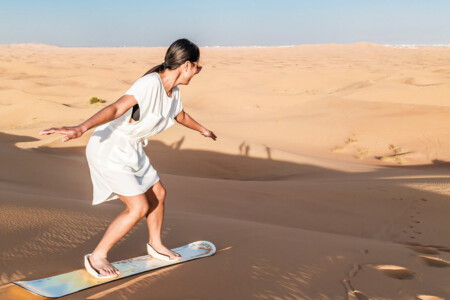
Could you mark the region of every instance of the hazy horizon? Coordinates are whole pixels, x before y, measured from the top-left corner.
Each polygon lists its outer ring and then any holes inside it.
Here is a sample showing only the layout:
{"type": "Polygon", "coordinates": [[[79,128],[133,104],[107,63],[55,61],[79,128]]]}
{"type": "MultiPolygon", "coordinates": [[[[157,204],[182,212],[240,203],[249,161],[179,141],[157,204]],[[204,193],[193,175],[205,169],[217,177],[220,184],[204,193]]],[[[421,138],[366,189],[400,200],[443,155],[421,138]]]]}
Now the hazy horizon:
{"type": "Polygon", "coordinates": [[[219,2],[195,1],[188,3],[180,0],[163,2],[136,0],[126,2],[101,0],[93,1],[71,1],[57,2],[46,0],[37,2],[24,0],[3,3],[0,13],[0,44],[4,45],[29,43],[53,45],[63,47],[165,47],[178,38],[187,38],[203,47],[259,47],[288,46],[312,44],[349,44],[364,42],[386,45],[450,45],[450,19],[448,15],[450,3],[445,1],[411,1],[399,0],[394,3],[384,0],[372,3],[350,0],[342,1],[320,0],[314,2],[285,0],[276,1],[256,0],[219,2]]]}
{"type": "MultiPolygon", "coordinates": [[[[384,44],[361,41],[360,42],[346,43],[316,43],[292,45],[273,45],[269,46],[259,45],[248,45],[226,46],[221,46],[199,45],[199,47],[206,48],[283,48],[300,46],[315,45],[352,45],[362,43],[373,44],[397,48],[404,48],[437,47],[450,47],[450,44],[384,44]]],[[[166,48],[166,46],[65,46],[55,45],[44,43],[19,43],[1,44],[0,45],[5,46],[35,45],[37,46],[41,45],[53,47],[68,48],[159,48],[166,48]]]]}

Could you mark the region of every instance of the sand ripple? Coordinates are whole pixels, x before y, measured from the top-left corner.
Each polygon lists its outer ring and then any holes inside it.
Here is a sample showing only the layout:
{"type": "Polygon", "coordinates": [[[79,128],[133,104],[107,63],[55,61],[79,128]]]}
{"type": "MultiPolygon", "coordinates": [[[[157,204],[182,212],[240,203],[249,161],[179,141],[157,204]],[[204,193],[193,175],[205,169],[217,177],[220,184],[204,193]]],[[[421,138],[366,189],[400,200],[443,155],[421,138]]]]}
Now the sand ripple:
{"type": "Polygon", "coordinates": [[[2,254],[2,260],[1,264],[6,264],[13,260],[23,258],[41,257],[48,254],[65,252],[76,247],[104,230],[110,221],[109,219],[105,217],[82,212],[59,209],[53,209],[29,207],[21,207],[9,205],[3,205],[0,211],[0,226],[2,229],[0,233],[3,242],[0,247],[2,254]],[[27,237],[19,240],[13,237],[19,235],[27,237]]]}

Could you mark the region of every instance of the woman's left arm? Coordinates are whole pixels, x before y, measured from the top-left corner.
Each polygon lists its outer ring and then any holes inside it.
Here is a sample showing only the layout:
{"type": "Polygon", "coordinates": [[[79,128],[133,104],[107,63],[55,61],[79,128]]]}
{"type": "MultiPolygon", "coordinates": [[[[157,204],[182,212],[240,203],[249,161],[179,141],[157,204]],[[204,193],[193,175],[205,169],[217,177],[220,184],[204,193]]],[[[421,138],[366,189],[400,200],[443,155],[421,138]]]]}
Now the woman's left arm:
{"type": "Polygon", "coordinates": [[[217,138],[213,132],[207,129],[193,119],[190,115],[186,113],[185,113],[183,109],[176,117],[175,120],[179,123],[191,129],[198,131],[203,135],[207,137],[211,137],[214,141],[217,138]]]}

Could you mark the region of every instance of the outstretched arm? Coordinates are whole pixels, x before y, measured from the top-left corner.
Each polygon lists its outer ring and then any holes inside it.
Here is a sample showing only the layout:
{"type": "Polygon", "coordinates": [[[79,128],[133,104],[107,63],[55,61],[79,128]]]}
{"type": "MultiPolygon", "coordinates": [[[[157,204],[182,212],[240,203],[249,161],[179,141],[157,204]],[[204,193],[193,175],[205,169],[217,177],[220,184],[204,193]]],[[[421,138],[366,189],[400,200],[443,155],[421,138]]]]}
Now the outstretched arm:
{"type": "Polygon", "coordinates": [[[214,141],[217,138],[213,132],[207,129],[193,119],[190,115],[186,113],[185,113],[183,109],[176,117],[175,120],[179,123],[191,129],[198,131],[203,135],[207,137],[211,137],[214,141]]]}
{"type": "Polygon", "coordinates": [[[131,95],[124,95],[115,102],[105,107],[87,120],[75,126],[65,126],[57,128],[51,128],[43,130],[38,134],[45,135],[56,133],[62,134],[66,135],[62,139],[63,142],[79,137],[85,132],[89,129],[108,122],[117,118],[124,114],[127,110],[137,103],[136,99],[131,95]]]}

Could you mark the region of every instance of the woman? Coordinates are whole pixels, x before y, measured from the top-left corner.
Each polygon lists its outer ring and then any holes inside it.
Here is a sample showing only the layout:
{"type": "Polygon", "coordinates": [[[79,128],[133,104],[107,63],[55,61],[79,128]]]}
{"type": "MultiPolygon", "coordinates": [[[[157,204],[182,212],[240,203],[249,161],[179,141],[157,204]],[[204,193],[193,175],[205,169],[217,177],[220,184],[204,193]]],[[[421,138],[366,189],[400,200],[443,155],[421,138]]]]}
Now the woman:
{"type": "Polygon", "coordinates": [[[187,127],[199,131],[202,135],[216,140],[214,133],[193,120],[183,109],[178,84],[188,85],[193,76],[200,72],[199,59],[200,54],[198,46],[186,39],[178,39],[168,49],[163,63],[151,69],[140,78],[114,103],[104,108],[87,120],[77,126],[45,129],[39,133],[45,135],[56,133],[64,134],[63,142],[79,137],[90,128],[97,126],[89,140],[86,149],[86,155],[93,184],[93,205],[118,198],[125,203],[126,209],[116,217],[93,252],[85,256],[85,266],[89,273],[98,278],[106,278],[118,276],[120,272],[107,259],[108,252],[139,220],[145,217],[149,228],[149,242],[147,246],[148,254],[156,258],[168,261],[175,261],[181,259],[180,255],[163,246],[160,236],[164,212],[164,203],[166,191],[156,171],[151,164],[143,149],[147,144],[147,138],[168,128],[175,123],[174,120],[187,127]]]}

